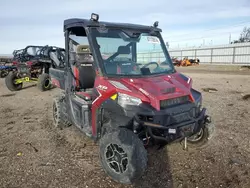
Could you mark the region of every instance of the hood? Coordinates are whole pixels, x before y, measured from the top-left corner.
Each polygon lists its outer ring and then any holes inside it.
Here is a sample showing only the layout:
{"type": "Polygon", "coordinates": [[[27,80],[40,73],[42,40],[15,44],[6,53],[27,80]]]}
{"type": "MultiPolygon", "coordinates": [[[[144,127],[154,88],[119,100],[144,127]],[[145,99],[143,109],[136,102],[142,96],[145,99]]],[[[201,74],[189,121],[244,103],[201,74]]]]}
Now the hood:
{"type": "Polygon", "coordinates": [[[160,101],[163,100],[181,97],[184,96],[190,95],[190,91],[191,83],[192,82],[188,83],[178,74],[180,73],[176,73],[171,75],[166,75],[154,77],[134,78],[123,78],[119,81],[122,83],[130,88],[131,88],[132,92],[139,92],[147,97],[150,101],[151,105],[157,109],[160,109],[160,101]]]}

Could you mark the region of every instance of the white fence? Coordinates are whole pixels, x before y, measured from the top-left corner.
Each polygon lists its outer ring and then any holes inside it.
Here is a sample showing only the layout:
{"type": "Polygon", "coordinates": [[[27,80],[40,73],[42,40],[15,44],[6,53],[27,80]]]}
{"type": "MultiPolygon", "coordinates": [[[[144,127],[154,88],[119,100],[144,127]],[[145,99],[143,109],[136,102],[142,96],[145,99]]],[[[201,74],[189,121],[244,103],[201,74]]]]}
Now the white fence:
{"type": "MultiPolygon", "coordinates": [[[[211,64],[225,64],[246,65],[250,65],[250,43],[241,43],[237,44],[232,44],[221,46],[215,46],[196,48],[189,48],[169,49],[169,53],[171,57],[176,57],[180,59],[183,59],[184,57],[193,58],[198,58],[200,59],[200,63],[211,64]]],[[[142,52],[137,54],[137,60],[148,62],[151,61],[164,61],[164,57],[163,53],[155,51],[156,52],[142,52]]]]}
{"type": "Polygon", "coordinates": [[[237,44],[232,44],[221,46],[215,46],[207,47],[195,48],[175,49],[169,49],[169,53],[171,57],[176,57],[182,59],[185,57],[192,58],[199,58],[201,63],[220,64],[229,64],[250,65],[250,43],[241,43],[237,44]]]}
{"type": "MultiPolygon", "coordinates": [[[[183,59],[184,57],[193,58],[198,58],[200,59],[200,63],[213,64],[225,64],[246,65],[250,65],[250,43],[240,43],[236,44],[232,44],[220,46],[215,46],[196,48],[189,48],[169,49],[169,53],[171,57],[176,57],[180,59],[183,59]]],[[[160,61],[161,62],[165,60],[165,58],[162,52],[159,52],[156,51],[152,52],[142,52],[137,54],[137,61],[144,62],[156,61],[160,61]]],[[[7,57],[3,57],[1,58],[5,58],[7,57]]]]}

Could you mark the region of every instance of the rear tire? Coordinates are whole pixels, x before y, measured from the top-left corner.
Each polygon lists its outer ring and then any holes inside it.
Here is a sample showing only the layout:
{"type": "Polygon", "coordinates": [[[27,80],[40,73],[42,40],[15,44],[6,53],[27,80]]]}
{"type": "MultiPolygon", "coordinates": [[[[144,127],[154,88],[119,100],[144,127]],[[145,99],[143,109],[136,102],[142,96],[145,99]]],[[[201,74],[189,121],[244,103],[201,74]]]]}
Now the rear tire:
{"type": "Polygon", "coordinates": [[[143,144],[139,138],[131,131],[127,129],[122,128],[115,131],[106,134],[101,138],[100,143],[100,158],[101,164],[106,173],[114,180],[120,183],[127,184],[131,184],[135,180],[142,176],[147,167],[147,152],[143,144]]]}
{"type": "Polygon", "coordinates": [[[51,87],[50,77],[49,74],[45,73],[40,75],[39,74],[37,86],[38,87],[40,91],[46,91],[50,89],[51,87]]]}
{"type": "Polygon", "coordinates": [[[57,96],[53,99],[53,123],[56,128],[62,129],[71,125],[70,121],[68,121],[68,119],[66,111],[65,96],[62,94],[61,94],[57,96]]]}
{"type": "Polygon", "coordinates": [[[5,81],[6,87],[11,91],[17,91],[22,89],[23,85],[23,83],[15,84],[15,79],[19,78],[17,77],[17,73],[15,72],[11,72],[6,76],[5,81]]]}

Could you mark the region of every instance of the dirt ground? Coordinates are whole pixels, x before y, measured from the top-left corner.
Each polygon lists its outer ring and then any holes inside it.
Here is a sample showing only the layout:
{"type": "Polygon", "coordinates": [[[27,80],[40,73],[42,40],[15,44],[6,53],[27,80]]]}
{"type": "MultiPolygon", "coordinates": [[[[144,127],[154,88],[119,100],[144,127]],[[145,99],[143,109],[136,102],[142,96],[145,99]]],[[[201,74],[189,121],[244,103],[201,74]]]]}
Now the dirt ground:
{"type": "Polygon", "coordinates": [[[31,85],[18,92],[11,92],[6,89],[4,79],[0,79],[0,187],[17,188],[55,188],[83,188],[113,187],[120,188],[130,187],[153,188],[206,188],[225,187],[250,188],[250,98],[243,101],[242,96],[250,93],[250,74],[212,72],[208,73],[196,71],[182,68],[183,71],[194,79],[193,87],[203,92],[203,105],[208,108],[208,112],[212,117],[216,127],[216,133],[214,137],[206,147],[200,150],[192,150],[184,151],[179,143],[170,145],[163,150],[150,149],[149,156],[148,168],[144,176],[133,185],[122,185],[114,182],[105,174],[100,165],[98,157],[98,145],[87,138],[76,128],[72,127],[62,130],[58,130],[52,126],[52,96],[58,92],[58,88],[42,93],[36,87],[31,85]],[[212,87],[218,90],[212,93],[201,90],[207,87],[212,87]]]}

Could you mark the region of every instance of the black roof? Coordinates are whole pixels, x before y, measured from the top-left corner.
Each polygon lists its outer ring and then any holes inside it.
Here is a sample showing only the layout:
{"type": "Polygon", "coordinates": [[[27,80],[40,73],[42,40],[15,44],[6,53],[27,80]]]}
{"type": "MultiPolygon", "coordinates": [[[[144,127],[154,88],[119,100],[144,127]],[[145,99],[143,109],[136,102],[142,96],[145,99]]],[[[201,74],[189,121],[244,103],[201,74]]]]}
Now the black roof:
{"type": "Polygon", "coordinates": [[[105,22],[98,22],[86,19],[72,18],[70,19],[68,19],[64,20],[64,31],[73,27],[95,27],[102,26],[114,28],[121,28],[126,29],[126,28],[130,29],[143,30],[153,30],[162,31],[161,29],[153,27],[154,26],[148,26],[135,24],[123,23],[105,22]]]}

